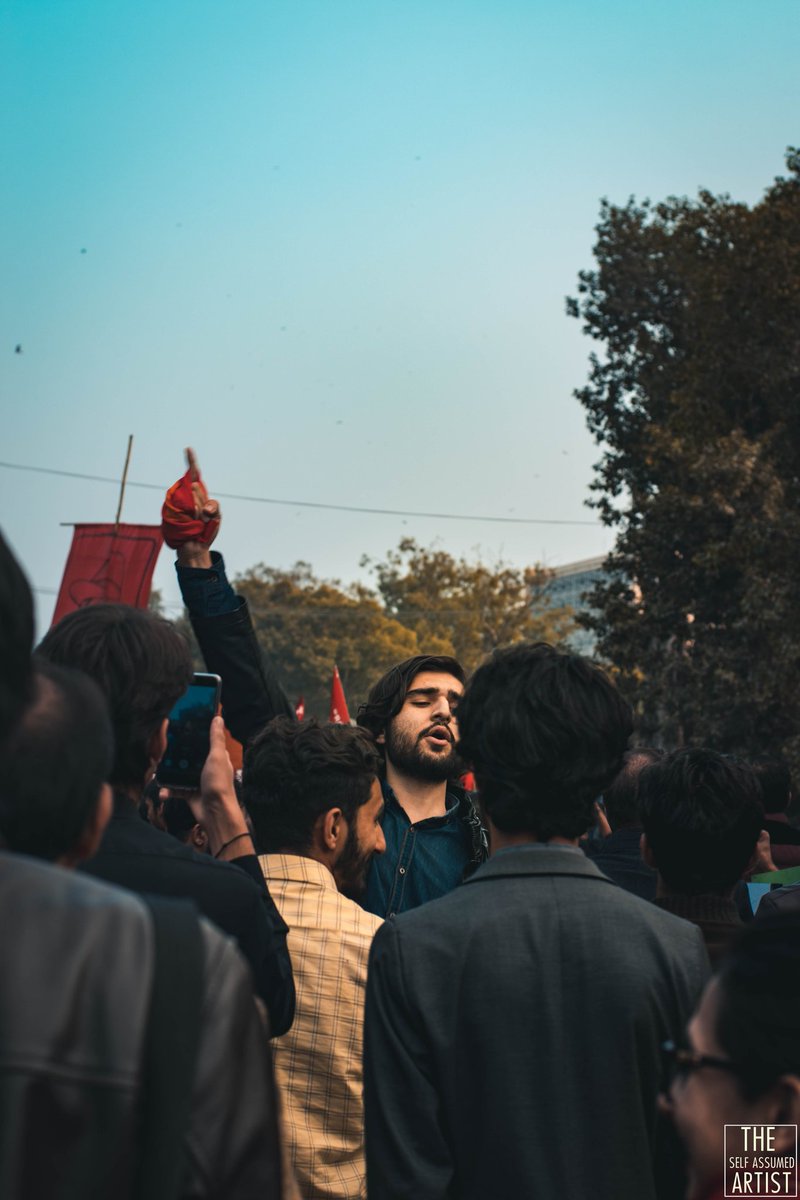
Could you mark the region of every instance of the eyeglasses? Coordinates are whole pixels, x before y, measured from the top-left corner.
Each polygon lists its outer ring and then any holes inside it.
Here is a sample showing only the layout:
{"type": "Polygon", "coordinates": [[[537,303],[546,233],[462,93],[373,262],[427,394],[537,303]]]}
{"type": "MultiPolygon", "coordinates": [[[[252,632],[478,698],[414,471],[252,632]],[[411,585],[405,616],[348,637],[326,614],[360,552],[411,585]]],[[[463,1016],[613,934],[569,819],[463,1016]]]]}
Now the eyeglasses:
{"type": "Polygon", "coordinates": [[[663,1086],[665,1091],[669,1091],[673,1083],[679,1078],[684,1078],[698,1070],[705,1068],[724,1070],[736,1075],[742,1075],[742,1070],[738,1065],[730,1060],[700,1054],[689,1049],[678,1047],[674,1041],[668,1040],[662,1044],[661,1049],[664,1067],[664,1077],[663,1086]]]}

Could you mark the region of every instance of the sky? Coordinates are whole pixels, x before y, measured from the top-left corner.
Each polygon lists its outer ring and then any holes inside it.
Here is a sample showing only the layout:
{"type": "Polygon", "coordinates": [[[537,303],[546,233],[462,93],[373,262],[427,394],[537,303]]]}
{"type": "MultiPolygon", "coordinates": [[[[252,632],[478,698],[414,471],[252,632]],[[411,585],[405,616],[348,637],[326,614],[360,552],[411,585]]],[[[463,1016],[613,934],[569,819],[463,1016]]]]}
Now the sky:
{"type": "MultiPolygon", "coordinates": [[[[0,523],[35,588],[40,633],[48,626],[72,535],[66,522],[114,521],[118,485],[15,468],[120,478],[129,434],[135,435],[122,520],[158,523],[159,492],[183,472],[183,446],[194,446],[210,492],[261,499],[225,499],[219,546],[233,575],[262,561],[280,568],[304,559],[324,578],[370,580],[361,556],[379,560],[404,537],[486,561],[556,566],[608,552],[612,537],[586,505],[597,449],[573,393],[586,379],[592,343],[564,310],[580,270],[590,268],[600,202],[696,194],[701,186],[752,204],[781,171],[786,146],[800,144],[799,0],[557,0],[76,0],[6,0],[0,11],[0,430],[0,523]],[[398,516],[298,507],[297,501],[470,518],[398,516]]],[[[155,575],[171,616],[181,608],[169,550],[163,549],[155,575]]]]}

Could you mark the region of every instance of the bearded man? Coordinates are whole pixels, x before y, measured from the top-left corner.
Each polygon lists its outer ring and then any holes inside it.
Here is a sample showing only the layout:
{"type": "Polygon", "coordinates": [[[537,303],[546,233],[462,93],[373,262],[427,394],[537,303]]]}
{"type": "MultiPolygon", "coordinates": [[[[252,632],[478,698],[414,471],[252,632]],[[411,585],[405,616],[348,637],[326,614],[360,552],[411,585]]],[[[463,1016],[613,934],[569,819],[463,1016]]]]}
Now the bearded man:
{"type": "Polygon", "coordinates": [[[283,1098],[285,1136],[303,1200],[361,1200],[366,1194],[363,1129],[362,1062],[363,1017],[368,957],[372,938],[382,922],[352,901],[361,894],[370,860],[384,851],[381,823],[383,801],[377,775],[382,760],[370,735],[362,729],[277,717],[250,743],[244,758],[243,797],[252,821],[260,863],[273,897],[289,929],[288,943],[294,970],[297,1000],[293,1029],[273,1042],[275,1074],[283,1098]]]}
{"type": "Polygon", "coordinates": [[[487,857],[486,837],[469,794],[455,782],[464,768],[457,754],[457,706],[465,686],[464,670],[454,657],[416,655],[390,669],[371,689],[366,703],[359,708],[358,723],[372,733],[385,755],[381,782],[385,805],[383,828],[387,852],[372,860],[362,903],[368,911],[387,918],[449,893],[487,857]]]}

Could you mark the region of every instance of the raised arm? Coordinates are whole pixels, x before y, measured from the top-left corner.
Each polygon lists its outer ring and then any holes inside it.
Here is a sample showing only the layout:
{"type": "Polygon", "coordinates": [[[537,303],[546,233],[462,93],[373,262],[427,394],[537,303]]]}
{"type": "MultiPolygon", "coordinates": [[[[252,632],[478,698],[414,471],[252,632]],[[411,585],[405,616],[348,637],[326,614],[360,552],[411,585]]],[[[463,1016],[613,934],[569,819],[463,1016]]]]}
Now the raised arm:
{"type": "Polygon", "coordinates": [[[246,601],[235,594],[226,576],[222,556],[211,550],[221,522],[220,504],[209,496],[200,478],[196,458],[191,450],[186,450],[195,520],[200,534],[176,545],[177,555],[176,568],[179,585],[207,669],[222,677],[222,707],[226,724],[232,735],[244,745],[275,715],[295,716],[294,710],[266,656],[258,644],[246,601]]]}

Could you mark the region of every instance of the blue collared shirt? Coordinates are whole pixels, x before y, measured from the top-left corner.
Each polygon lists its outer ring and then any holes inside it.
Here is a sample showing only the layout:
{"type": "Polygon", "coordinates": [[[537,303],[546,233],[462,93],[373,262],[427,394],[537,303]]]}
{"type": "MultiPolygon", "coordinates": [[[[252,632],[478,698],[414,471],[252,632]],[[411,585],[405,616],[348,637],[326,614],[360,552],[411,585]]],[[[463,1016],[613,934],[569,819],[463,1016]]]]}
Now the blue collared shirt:
{"type": "Polygon", "coordinates": [[[446,811],[444,815],[412,823],[398,801],[391,787],[382,781],[385,809],[382,825],[386,843],[386,852],[373,857],[367,880],[367,887],[361,903],[366,910],[382,917],[387,917],[409,910],[449,892],[461,883],[465,869],[473,856],[472,841],[468,827],[460,814],[459,796],[449,792],[446,799],[446,811]]]}

